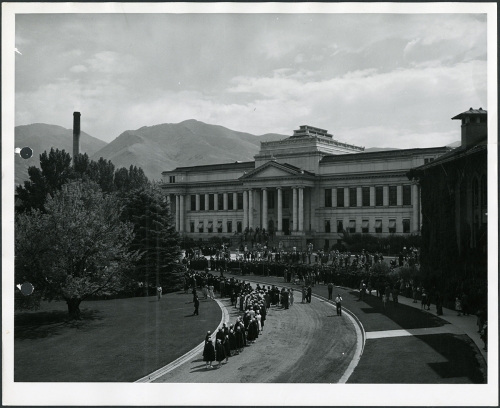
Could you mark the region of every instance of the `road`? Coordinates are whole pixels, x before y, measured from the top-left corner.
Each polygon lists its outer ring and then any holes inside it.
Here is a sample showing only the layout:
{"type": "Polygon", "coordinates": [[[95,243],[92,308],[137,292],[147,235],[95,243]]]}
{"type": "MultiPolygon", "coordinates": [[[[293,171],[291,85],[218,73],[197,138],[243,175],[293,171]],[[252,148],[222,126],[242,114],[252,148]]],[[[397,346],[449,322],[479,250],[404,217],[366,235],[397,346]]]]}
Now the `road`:
{"type": "MultiPolygon", "coordinates": [[[[300,304],[300,293],[295,291],[295,304],[287,310],[271,307],[265,323],[264,332],[253,345],[247,346],[241,354],[231,357],[228,363],[217,369],[206,369],[200,353],[181,366],[159,378],[154,382],[212,383],[337,383],[342,376],[352,359],[356,348],[356,331],[348,316],[337,316],[335,308],[326,302],[313,298],[311,304],[300,304]]],[[[227,300],[222,301],[228,309],[230,323],[234,323],[239,313],[227,300]]]]}

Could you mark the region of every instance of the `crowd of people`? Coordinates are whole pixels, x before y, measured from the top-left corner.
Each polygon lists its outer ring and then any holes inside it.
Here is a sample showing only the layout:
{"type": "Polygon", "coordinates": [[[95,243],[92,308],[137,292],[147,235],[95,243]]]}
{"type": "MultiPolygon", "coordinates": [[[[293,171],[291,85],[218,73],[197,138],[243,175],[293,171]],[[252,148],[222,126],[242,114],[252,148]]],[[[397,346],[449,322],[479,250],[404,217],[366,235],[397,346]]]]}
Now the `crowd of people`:
{"type": "Polygon", "coordinates": [[[230,298],[231,306],[237,310],[239,315],[234,323],[228,326],[225,322],[214,336],[209,330],[206,335],[203,356],[207,369],[212,368],[216,360],[218,369],[224,363],[228,362],[230,358],[243,352],[245,348],[255,343],[259,337],[263,335],[265,323],[269,311],[273,306],[287,309],[293,305],[294,301],[293,289],[287,288],[280,289],[274,285],[267,287],[257,284],[255,288],[243,280],[232,278],[216,277],[211,273],[191,271],[185,273],[185,281],[192,284],[193,301],[198,300],[198,282],[205,297],[204,289],[208,286],[207,297],[214,299],[214,291],[218,292],[221,298],[230,298]]]}

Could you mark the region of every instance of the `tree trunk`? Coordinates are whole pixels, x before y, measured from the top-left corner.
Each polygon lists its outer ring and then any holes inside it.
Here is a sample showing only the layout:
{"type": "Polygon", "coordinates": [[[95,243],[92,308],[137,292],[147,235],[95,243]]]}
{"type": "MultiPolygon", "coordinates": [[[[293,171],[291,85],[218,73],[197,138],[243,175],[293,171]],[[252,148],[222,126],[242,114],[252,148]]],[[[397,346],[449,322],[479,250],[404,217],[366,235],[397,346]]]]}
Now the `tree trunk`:
{"type": "Polygon", "coordinates": [[[80,319],[80,311],[79,306],[81,302],[81,299],[75,298],[73,299],[68,299],[66,300],[68,307],[68,311],[70,319],[80,319]]]}

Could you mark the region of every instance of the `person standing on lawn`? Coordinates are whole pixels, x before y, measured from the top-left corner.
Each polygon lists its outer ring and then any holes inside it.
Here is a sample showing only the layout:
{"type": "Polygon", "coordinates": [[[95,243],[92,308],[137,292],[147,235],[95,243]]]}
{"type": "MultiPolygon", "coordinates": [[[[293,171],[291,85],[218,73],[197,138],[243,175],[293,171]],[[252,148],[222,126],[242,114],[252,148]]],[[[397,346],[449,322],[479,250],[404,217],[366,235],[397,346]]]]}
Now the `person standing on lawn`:
{"type": "Polygon", "coordinates": [[[342,298],[339,293],[335,299],[336,307],[337,311],[337,315],[340,316],[342,315],[342,308],[341,306],[342,298]]]}
{"type": "Polygon", "coordinates": [[[199,305],[200,303],[197,295],[195,293],[194,299],[194,303],[195,309],[193,315],[199,315],[199,305]]]}
{"type": "Polygon", "coordinates": [[[211,368],[213,368],[212,363],[215,359],[215,351],[213,343],[211,338],[209,338],[205,345],[203,353],[203,359],[206,363],[206,369],[211,368]]]}
{"type": "Polygon", "coordinates": [[[162,288],[163,287],[159,286],[157,288],[157,299],[159,302],[162,297],[162,288]]]}

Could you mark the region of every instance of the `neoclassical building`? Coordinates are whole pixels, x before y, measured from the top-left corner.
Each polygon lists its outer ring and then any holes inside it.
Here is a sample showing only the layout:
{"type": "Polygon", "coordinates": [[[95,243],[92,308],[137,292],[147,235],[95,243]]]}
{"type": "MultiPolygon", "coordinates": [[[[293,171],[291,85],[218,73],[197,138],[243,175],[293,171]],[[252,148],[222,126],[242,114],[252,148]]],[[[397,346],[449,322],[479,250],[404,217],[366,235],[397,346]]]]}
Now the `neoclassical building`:
{"type": "Polygon", "coordinates": [[[254,231],[258,228],[273,232],[285,246],[303,247],[312,242],[315,248],[332,245],[341,240],[343,229],[353,233],[368,233],[378,235],[419,233],[421,222],[419,185],[406,177],[408,170],[428,163],[451,150],[447,147],[410,149],[370,152],[365,152],[365,148],[336,141],[326,130],[304,125],[294,132],[292,136],[279,141],[261,142],[261,148],[254,161],[183,167],[162,173],[163,191],[169,197],[179,233],[186,237],[207,239],[212,236],[233,236],[248,228],[254,231]]]}

